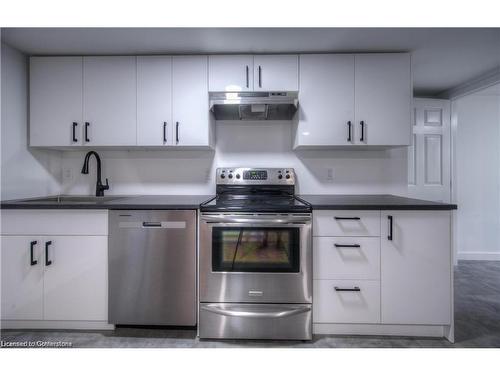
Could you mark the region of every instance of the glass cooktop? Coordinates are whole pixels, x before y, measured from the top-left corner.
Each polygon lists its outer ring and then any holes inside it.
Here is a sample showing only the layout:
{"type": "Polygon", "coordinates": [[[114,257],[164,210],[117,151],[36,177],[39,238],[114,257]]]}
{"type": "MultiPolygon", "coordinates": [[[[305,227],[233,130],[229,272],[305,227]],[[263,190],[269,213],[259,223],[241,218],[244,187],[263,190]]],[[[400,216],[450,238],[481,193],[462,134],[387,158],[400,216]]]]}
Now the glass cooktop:
{"type": "Polygon", "coordinates": [[[250,212],[311,212],[311,206],[292,195],[250,194],[246,195],[240,194],[222,194],[201,205],[201,210],[206,212],[209,211],[227,211],[250,212]]]}

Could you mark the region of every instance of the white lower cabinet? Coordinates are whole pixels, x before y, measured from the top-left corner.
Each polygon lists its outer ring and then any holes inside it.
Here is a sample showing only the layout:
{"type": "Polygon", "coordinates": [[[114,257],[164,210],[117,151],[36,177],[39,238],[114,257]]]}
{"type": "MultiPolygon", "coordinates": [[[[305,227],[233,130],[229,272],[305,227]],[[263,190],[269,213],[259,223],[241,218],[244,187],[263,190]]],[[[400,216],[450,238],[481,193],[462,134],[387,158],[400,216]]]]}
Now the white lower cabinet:
{"type": "Polygon", "coordinates": [[[6,328],[112,328],[107,323],[108,308],[107,227],[107,210],[82,210],[80,216],[76,210],[2,210],[1,254],[1,312],[2,326],[6,328]],[[41,223],[37,229],[34,225],[34,217],[41,223]]]}
{"type": "Polygon", "coordinates": [[[317,323],[380,323],[380,282],[376,280],[315,280],[313,285],[314,289],[314,298],[313,321],[317,323]]]}

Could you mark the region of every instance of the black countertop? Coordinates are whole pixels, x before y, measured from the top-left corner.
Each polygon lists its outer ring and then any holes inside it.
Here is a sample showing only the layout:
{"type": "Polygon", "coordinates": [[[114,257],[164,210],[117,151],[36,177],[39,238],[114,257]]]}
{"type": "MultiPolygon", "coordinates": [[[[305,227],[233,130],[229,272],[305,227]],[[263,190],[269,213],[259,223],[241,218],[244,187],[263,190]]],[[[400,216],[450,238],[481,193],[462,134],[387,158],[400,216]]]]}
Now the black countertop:
{"type": "Polygon", "coordinates": [[[1,209],[198,209],[201,203],[208,200],[214,196],[202,195],[153,195],[131,196],[110,196],[105,196],[105,199],[114,199],[88,203],[84,203],[75,201],[58,202],[54,201],[41,202],[40,200],[48,197],[33,198],[4,201],[1,202],[1,209]]]}
{"type": "Polygon", "coordinates": [[[332,210],[336,209],[341,210],[452,210],[457,209],[457,205],[453,204],[430,201],[410,198],[392,195],[299,195],[300,198],[310,203],[313,209],[322,210],[332,210]]]}
{"type": "MultiPolygon", "coordinates": [[[[85,203],[74,201],[58,202],[54,200],[39,201],[50,197],[33,198],[5,201],[1,202],[1,209],[198,209],[202,203],[214,197],[207,195],[143,195],[139,196],[106,196],[105,199],[114,199],[85,203]]],[[[325,210],[329,209],[348,210],[450,210],[457,209],[457,205],[409,198],[391,195],[299,195],[300,198],[311,204],[312,209],[325,210]]]]}

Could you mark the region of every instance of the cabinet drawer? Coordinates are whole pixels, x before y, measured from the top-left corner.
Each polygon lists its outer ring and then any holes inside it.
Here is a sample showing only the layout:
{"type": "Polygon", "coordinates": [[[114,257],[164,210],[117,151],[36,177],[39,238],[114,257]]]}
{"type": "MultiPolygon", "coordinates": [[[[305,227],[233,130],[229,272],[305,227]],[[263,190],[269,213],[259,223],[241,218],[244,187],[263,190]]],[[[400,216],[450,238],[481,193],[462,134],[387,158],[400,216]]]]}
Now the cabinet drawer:
{"type": "Polygon", "coordinates": [[[2,210],[1,216],[2,220],[1,235],[108,235],[108,215],[107,210],[89,210],[51,209],[47,210],[39,209],[28,209],[12,210],[2,210]]]}
{"type": "Polygon", "coordinates": [[[315,210],[313,213],[313,236],[380,236],[380,211],[360,211],[354,210],[350,211],[344,210],[337,211],[329,210],[315,210]]]}
{"type": "Polygon", "coordinates": [[[315,237],[313,240],[313,275],[314,279],[365,279],[378,280],[380,276],[380,239],[376,237],[315,237]]]}
{"type": "Polygon", "coordinates": [[[314,287],[313,312],[313,323],[380,323],[380,281],[346,280],[314,280],[314,287]],[[358,288],[360,291],[348,291],[336,290],[335,288],[351,289],[358,288]]]}

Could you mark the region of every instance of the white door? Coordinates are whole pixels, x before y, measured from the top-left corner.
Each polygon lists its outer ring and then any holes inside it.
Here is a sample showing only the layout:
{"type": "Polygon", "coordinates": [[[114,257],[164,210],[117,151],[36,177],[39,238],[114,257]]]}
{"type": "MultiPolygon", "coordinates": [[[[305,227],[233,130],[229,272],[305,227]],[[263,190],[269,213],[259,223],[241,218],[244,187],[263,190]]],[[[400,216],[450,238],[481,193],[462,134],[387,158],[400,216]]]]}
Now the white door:
{"type": "Polygon", "coordinates": [[[209,145],[209,116],[208,93],[208,61],[207,56],[173,56],[172,92],[173,98],[173,141],[174,145],[185,146],[198,146],[209,145]]]}
{"type": "Polygon", "coordinates": [[[410,54],[355,54],[355,84],[356,142],[360,144],[375,145],[410,145],[411,105],[412,95],[410,54]]]}
{"type": "Polygon", "coordinates": [[[382,211],[381,216],[381,323],[386,324],[450,324],[452,311],[451,300],[451,211],[382,211]],[[392,216],[392,227],[390,220],[392,216]]]}
{"type": "Polygon", "coordinates": [[[298,75],[298,55],[254,55],[254,91],[298,91],[298,75]]]}
{"type": "Polygon", "coordinates": [[[451,188],[450,183],[451,179],[450,122],[450,104],[449,100],[415,98],[413,101],[412,132],[411,144],[408,150],[408,195],[415,198],[446,202],[450,202],[451,196],[451,188]]]}
{"type": "Polygon", "coordinates": [[[213,55],[209,57],[209,74],[209,91],[216,92],[222,92],[226,91],[230,92],[253,91],[253,55],[213,55]]]}
{"type": "Polygon", "coordinates": [[[137,145],[142,146],[152,146],[173,145],[172,106],[172,58],[168,56],[137,56],[137,145]]]}
{"type": "Polygon", "coordinates": [[[295,146],[320,145],[331,146],[354,144],[355,135],[354,128],[354,56],[346,54],[342,55],[325,54],[319,55],[300,55],[300,69],[299,118],[298,127],[295,137],[295,146]]]}
{"type": "Polygon", "coordinates": [[[30,146],[66,146],[82,144],[82,94],[83,90],[82,69],[82,57],[30,57],[30,146]]]}
{"type": "Polygon", "coordinates": [[[48,241],[52,241],[48,248],[48,259],[52,264],[44,266],[45,270],[43,299],[44,303],[44,320],[72,320],[107,321],[107,302],[108,298],[107,271],[107,236],[53,236],[44,238],[44,246],[48,241]]]}
{"type": "Polygon", "coordinates": [[[28,236],[1,236],[1,319],[24,320],[39,320],[43,319],[43,271],[42,242],[39,238],[28,236]],[[33,251],[33,258],[30,256],[33,251]]]}
{"type": "Polygon", "coordinates": [[[84,132],[84,145],[109,146],[121,145],[125,146],[136,145],[136,99],[137,95],[136,86],[136,57],[110,56],[105,57],[83,57],[83,110],[84,132]]]}

